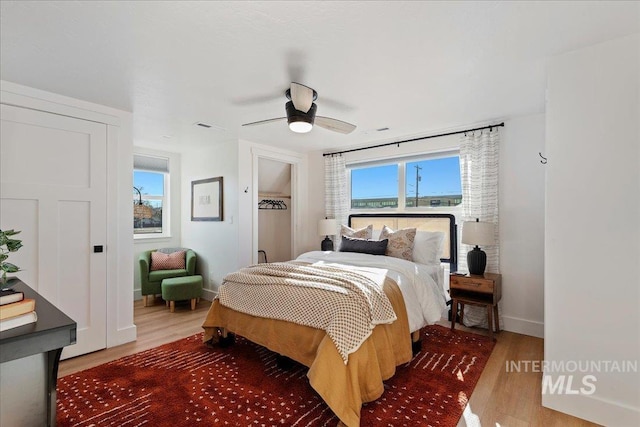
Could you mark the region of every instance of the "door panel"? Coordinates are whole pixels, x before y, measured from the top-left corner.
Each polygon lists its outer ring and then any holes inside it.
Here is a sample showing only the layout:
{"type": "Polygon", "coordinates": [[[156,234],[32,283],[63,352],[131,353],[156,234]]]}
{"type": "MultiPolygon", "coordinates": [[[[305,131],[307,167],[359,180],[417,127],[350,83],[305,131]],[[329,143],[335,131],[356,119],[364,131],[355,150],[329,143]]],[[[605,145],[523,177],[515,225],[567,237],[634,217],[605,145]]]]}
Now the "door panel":
{"type": "Polygon", "coordinates": [[[78,323],[77,344],[64,349],[62,358],[83,354],[106,347],[106,254],[92,252],[93,245],[105,245],[106,238],[106,125],[79,119],[10,106],[2,105],[0,131],[0,228],[21,229],[25,247],[9,258],[26,271],[16,274],[78,323]]]}
{"type": "Polygon", "coordinates": [[[16,238],[22,240],[23,246],[18,252],[11,253],[8,261],[21,267],[21,271],[18,274],[21,279],[34,289],[38,289],[38,277],[37,272],[38,268],[39,248],[38,236],[39,212],[39,204],[37,200],[17,199],[13,199],[5,198],[3,193],[0,190],[0,229],[14,229],[22,231],[16,238]]]}

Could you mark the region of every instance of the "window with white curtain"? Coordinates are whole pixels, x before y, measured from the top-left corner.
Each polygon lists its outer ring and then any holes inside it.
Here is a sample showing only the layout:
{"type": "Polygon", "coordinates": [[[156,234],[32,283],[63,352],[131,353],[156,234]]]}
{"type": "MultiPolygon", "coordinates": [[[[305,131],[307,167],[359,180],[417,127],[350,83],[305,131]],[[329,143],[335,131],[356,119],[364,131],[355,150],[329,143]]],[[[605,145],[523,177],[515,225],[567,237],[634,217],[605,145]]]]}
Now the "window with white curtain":
{"type": "Polygon", "coordinates": [[[350,203],[351,210],[370,210],[389,209],[395,211],[405,212],[431,210],[448,211],[455,210],[462,202],[462,194],[460,170],[460,161],[458,152],[443,153],[356,164],[349,165],[350,203]]]}
{"type": "Polygon", "coordinates": [[[133,186],[133,211],[134,239],[147,238],[170,237],[169,222],[170,201],[169,196],[169,159],[163,157],[135,154],[134,159],[133,186]]]}

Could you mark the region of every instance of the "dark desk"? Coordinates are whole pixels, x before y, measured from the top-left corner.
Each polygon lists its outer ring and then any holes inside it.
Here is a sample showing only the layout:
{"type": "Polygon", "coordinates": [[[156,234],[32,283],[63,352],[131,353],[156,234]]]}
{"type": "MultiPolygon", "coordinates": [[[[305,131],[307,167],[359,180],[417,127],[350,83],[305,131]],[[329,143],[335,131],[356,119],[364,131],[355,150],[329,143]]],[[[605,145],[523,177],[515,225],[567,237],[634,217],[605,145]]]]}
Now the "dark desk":
{"type": "Polygon", "coordinates": [[[39,425],[56,426],[56,396],[57,374],[62,348],[76,342],[76,323],[39,294],[18,279],[13,279],[19,282],[12,287],[16,290],[24,292],[26,298],[36,299],[35,310],[38,317],[37,322],[0,332],[0,366],[3,370],[3,377],[13,377],[0,379],[0,392],[2,396],[2,411],[0,411],[0,426],[12,420],[9,425],[24,425],[36,419],[40,420],[39,425]],[[39,381],[33,381],[34,372],[42,377],[39,381]],[[43,382],[45,390],[36,390],[43,382]],[[25,379],[25,384],[18,383],[21,378],[25,379]],[[36,408],[40,405],[42,410],[39,414],[36,408]],[[34,382],[39,383],[34,387],[30,387],[34,382]],[[11,399],[12,395],[19,398],[11,399]],[[34,395],[31,400],[28,395],[34,395]]]}

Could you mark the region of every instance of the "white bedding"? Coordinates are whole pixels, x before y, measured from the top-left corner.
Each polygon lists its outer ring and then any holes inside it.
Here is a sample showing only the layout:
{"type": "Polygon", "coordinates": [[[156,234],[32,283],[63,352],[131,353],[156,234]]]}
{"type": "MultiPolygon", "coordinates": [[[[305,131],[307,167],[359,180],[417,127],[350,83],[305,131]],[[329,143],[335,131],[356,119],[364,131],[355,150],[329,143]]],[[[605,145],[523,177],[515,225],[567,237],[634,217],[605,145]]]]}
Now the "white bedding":
{"type": "Polygon", "coordinates": [[[432,324],[439,320],[446,305],[446,298],[443,287],[443,267],[439,265],[425,265],[392,257],[351,252],[333,252],[311,251],[298,256],[298,261],[316,264],[336,264],[345,266],[357,271],[359,267],[368,273],[376,269],[392,279],[397,283],[404,297],[411,332],[416,331],[427,325],[432,324]]]}

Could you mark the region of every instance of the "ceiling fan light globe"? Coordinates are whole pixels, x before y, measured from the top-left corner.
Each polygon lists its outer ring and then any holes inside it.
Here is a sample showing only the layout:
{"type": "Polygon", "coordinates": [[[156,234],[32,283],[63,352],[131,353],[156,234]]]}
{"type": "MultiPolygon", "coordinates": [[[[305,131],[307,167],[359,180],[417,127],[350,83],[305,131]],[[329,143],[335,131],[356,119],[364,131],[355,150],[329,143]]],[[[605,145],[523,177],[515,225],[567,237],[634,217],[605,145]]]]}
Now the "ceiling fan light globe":
{"type": "Polygon", "coordinates": [[[291,131],[298,133],[308,133],[312,128],[314,123],[317,107],[313,103],[308,112],[303,112],[296,109],[290,100],[286,105],[287,120],[291,131]]]}
{"type": "Polygon", "coordinates": [[[304,121],[294,121],[289,123],[289,127],[291,131],[298,133],[307,133],[312,130],[313,125],[311,123],[304,121]]]}

